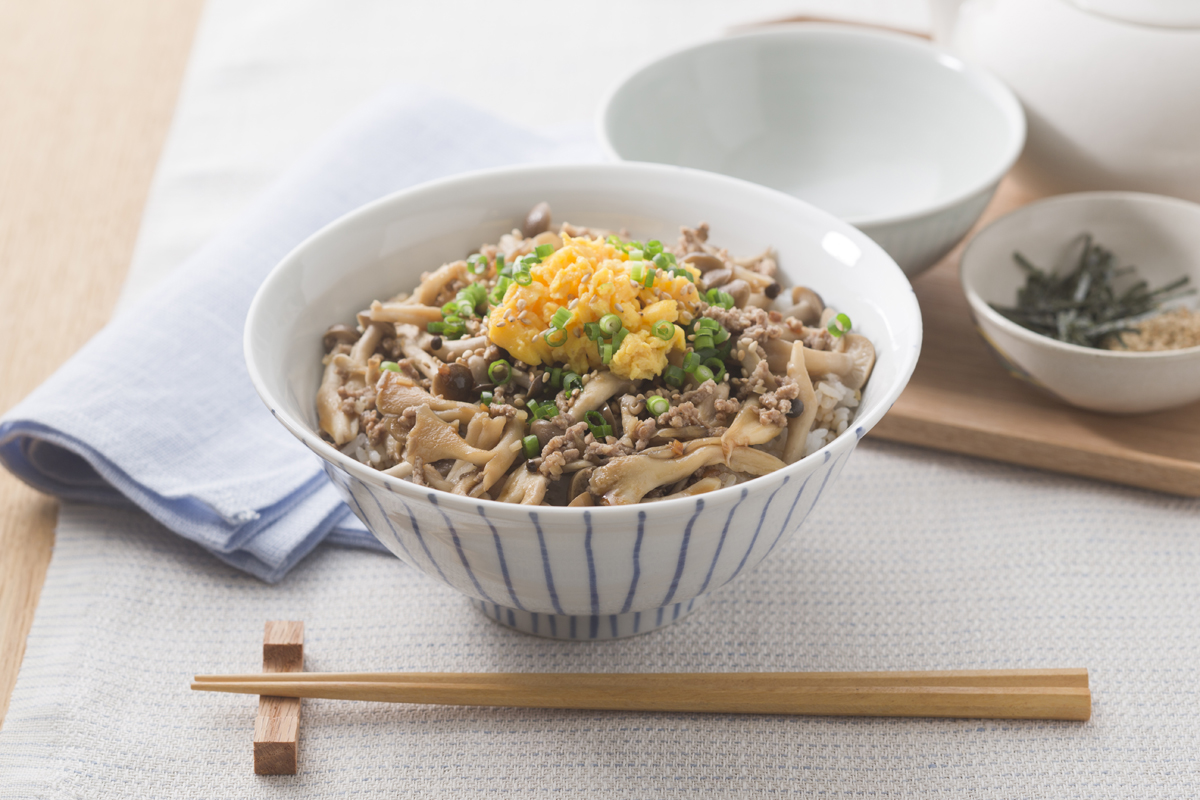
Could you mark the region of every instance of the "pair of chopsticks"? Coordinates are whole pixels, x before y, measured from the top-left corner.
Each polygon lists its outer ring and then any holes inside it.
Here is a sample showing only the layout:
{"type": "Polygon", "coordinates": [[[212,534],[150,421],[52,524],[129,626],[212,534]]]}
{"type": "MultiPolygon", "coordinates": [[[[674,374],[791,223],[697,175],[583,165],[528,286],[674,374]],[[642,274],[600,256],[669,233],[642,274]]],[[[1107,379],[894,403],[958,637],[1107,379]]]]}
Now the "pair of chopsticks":
{"type": "Polygon", "coordinates": [[[404,703],[624,711],[967,718],[1088,720],[1092,711],[1087,669],[907,672],[655,673],[288,673],[195,676],[192,690],[279,696],[404,703]]]}

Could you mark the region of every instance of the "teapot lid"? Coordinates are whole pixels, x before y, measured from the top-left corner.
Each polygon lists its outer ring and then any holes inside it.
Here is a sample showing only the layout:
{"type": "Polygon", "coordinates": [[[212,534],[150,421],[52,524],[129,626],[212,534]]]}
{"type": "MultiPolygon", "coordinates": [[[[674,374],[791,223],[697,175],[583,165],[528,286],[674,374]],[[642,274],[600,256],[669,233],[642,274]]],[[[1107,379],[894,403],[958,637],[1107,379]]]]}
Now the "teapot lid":
{"type": "Polygon", "coordinates": [[[1082,10],[1123,22],[1163,28],[1200,28],[1200,3],[1195,0],[1070,0],[1074,5],[1082,10]]]}

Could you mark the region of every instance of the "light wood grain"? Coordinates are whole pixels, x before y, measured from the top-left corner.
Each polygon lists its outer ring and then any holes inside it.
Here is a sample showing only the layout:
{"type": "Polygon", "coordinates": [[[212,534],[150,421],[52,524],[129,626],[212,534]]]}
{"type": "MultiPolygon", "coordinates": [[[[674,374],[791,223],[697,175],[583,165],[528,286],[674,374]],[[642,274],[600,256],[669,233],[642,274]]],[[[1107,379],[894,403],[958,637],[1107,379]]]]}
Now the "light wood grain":
{"type": "Polygon", "coordinates": [[[1084,670],[1059,670],[1039,681],[1037,673],[1022,671],[923,673],[648,673],[619,674],[559,673],[535,674],[439,674],[343,675],[316,674],[273,681],[270,675],[248,676],[252,680],[203,680],[201,675],[191,684],[194,690],[240,693],[268,692],[286,696],[403,703],[650,712],[726,713],[863,716],[1089,720],[1092,699],[1084,670]]]}
{"type": "MultiPolygon", "coordinates": [[[[962,243],[946,259],[913,282],[923,312],[924,342],[920,360],[908,387],[890,411],[872,431],[871,436],[1189,496],[1200,496],[1200,404],[1148,415],[1114,416],[1073,409],[1008,374],[975,330],[973,319],[957,278],[962,243]]],[[[1011,176],[1004,181],[976,229],[1037,197],[1011,176]]]]}
{"type": "MultiPolygon", "coordinates": [[[[0,412],[9,409],[78,349],[109,317],[128,266],[149,184],[166,134],[203,0],[110,0],[101,4],[87,0],[2,0],[0,9],[0,354],[0,412]]],[[[0,725],[7,709],[53,544],[55,502],[32,491],[0,469],[0,725]]]]}
{"type": "MultiPolygon", "coordinates": [[[[292,775],[298,772],[298,746],[301,715],[301,699],[294,697],[261,695],[255,724],[253,744],[254,772],[261,775],[292,775]]],[[[300,673],[303,669],[303,652],[304,624],[299,621],[267,621],[264,632],[264,673],[300,673]]]]}

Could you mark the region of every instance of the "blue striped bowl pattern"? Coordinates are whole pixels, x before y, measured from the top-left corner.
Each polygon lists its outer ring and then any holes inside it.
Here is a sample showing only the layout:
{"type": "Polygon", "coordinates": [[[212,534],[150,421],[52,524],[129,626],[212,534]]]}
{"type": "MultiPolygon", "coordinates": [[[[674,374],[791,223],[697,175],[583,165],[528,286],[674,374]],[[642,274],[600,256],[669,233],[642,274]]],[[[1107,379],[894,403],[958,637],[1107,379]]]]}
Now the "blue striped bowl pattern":
{"type": "Polygon", "coordinates": [[[668,625],[690,612],[708,594],[753,568],[797,531],[824,491],[840,471],[863,432],[860,427],[802,462],[804,469],[691,499],[579,510],[484,503],[422,487],[414,487],[425,496],[418,502],[395,491],[388,482],[355,475],[326,460],[325,471],[358,517],[400,560],[468,596],[478,608],[497,622],[527,633],[564,639],[612,639],[646,632],[668,625]]]}
{"type": "Polygon", "coordinates": [[[249,377],[276,419],[320,458],[329,477],[357,516],[393,553],[414,568],[463,593],[489,617],[523,632],[559,638],[606,639],[650,631],[684,617],[708,594],[750,570],[795,533],[862,437],[896,400],[914,370],[922,337],[920,309],[906,276],[880,246],[849,225],[786,194],[726,176],[663,165],[624,163],[512,167],[452,177],[387,196],[334,222],[297,247],[265,280],[249,310],[244,343],[249,377]],[[775,249],[783,283],[813,285],[876,345],[877,361],[851,429],[817,452],[772,474],[698,497],[618,507],[563,508],[514,505],[438,492],[387,476],[336,450],[318,436],[314,397],[321,378],[321,339],[330,322],[349,319],[370,300],[416,284],[422,271],[510,231],[537,202],[549,201],[556,217],[663,239],[676,235],[681,222],[708,221],[731,253],[759,252],[767,242],[775,249]]]}

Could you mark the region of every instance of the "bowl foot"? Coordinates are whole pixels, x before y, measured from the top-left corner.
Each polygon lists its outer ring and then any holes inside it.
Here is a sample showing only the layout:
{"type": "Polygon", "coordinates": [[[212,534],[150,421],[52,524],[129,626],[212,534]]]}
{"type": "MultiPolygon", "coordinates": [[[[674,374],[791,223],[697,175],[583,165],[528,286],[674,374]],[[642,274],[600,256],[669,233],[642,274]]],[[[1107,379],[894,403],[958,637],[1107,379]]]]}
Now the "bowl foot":
{"type": "Polygon", "coordinates": [[[703,601],[702,596],[691,600],[645,611],[603,615],[564,615],[530,612],[472,599],[471,603],[488,617],[504,626],[529,634],[555,639],[572,640],[608,640],[628,637],[660,629],[684,617],[703,601]]]}

